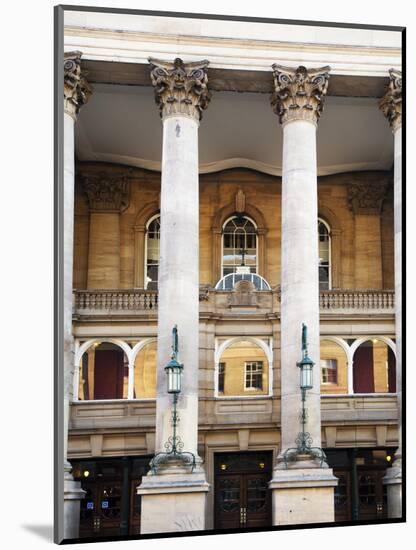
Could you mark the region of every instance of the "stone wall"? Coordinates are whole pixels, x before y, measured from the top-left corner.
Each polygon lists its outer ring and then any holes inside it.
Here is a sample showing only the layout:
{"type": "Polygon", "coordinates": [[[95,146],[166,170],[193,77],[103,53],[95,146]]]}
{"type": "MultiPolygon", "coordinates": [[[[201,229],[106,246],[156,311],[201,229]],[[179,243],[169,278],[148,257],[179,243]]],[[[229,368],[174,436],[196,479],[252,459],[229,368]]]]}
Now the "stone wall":
{"type": "MultiPolygon", "coordinates": [[[[393,220],[391,204],[389,172],[356,172],[332,175],[318,178],[319,215],[330,225],[332,234],[332,288],[355,289],[374,288],[393,288],[393,220]],[[366,193],[365,204],[370,204],[370,209],[356,209],[351,200],[351,188],[366,186],[367,181],[371,190],[380,183],[380,188],[386,188],[385,199],[366,193]]],[[[280,284],[281,199],[281,178],[245,169],[232,169],[216,173],[200,175],[200,284],[215,285],[220,277],[221,247],[221,229],[225,220],[236,212],[236,200],[243,200],[245,212],[254,219],[259,229],[258,246],[258,272],[273,286],[280,284]]],[[[119,288],[142,288],[144,281],[144,259],[145,227],[147,222],[159,210],[160,173],[103,163],[79,163],[76,188],[75,219],[74,288],[86,289],[89,282],[106,280],[105,273],[100,277],[100,269],[105,271],[108,261],[100,251],[96,255],[91,255],[91,236],[96,233],[96,227],[91,231],[92,224],[87,197],[83,187],[83,174],[108,175],[127,174],[131,190],[128,205],[119,211],[120,250],[119,255],[119,288]]]]}

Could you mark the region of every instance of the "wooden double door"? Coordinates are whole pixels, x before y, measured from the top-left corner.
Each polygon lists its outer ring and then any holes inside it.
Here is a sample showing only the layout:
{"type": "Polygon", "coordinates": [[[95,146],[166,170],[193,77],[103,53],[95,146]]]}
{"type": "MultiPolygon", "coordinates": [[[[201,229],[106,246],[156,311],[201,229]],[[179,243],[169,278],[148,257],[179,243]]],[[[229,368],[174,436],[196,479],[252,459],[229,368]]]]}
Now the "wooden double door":
{"type": "Polygon", "coordinates": [[[149,468],[150,457],[124,457],[120,459],[103,459],[79,461],[72,461],[74,478],[80,481],[82,489],[86,491],[85,498],[81,500],[80,515],[80,537],[99,537],[140,534],[141,504],[141,497],[137,493],[137,488],[141,482],[142,476],[146,474],[149,468]]]}
{"type": "Polygon", "coordinates": [[[255,452],[251,453],[238,453],[218,454],[215,458],[215,529],[234,529],[264,527],[271,526],[272,515],[271,498],[271,492],[268,487],[272,472],[272,452],[266,452],[260,453],[255,452]]]}

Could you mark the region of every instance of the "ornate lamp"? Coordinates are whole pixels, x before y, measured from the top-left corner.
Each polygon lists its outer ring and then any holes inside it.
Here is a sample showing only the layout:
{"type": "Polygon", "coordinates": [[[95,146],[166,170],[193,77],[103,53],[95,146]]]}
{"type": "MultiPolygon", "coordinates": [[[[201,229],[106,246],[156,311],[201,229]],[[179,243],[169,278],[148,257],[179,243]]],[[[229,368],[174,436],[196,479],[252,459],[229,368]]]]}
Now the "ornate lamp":
{"type": "Polygon", "coordinates": [[[308,455],[320,459],[320,464],[322,468],[324,461],[326,464],[326,456],[322,448],[312,446],[313,441],[310,433],[305,431],[307,420],[307,409],[305,408],[306,392],[313,388],[313,369],[314,363],[308,355],[307,344],[307,328],[305,324],[302,324],[302,360],[296,363],[300,370],[300,384],[302,405],[302,409],[300,417],[302,430],[298,435],[295,441],[298,447],[293,448],[288,448],[283,455],[283,459],[287,468],[289,461],[294,461],[298,455],[308,455]]]}
{"type": "Polygon", "coordinates": [[[191,471],[195,468],[196,462],[195,454],[188,452],[183,452],[183,443],[181,439],[177,434],[177,427],[180,419],[177,410],[177,404],[181,388],[181,381],[184,365],[178,362],[178,332],[176,324],[172,331],[172,352],[171,359],[164,369],[167,375],[167,392],[173,395],[172,421],[173,433],[165,444],[166,452],[157,453],[150,462],[150,467],[155,474],[161,465],[171,462],[180,462],[184,465],[190,467],[191,471]]]}

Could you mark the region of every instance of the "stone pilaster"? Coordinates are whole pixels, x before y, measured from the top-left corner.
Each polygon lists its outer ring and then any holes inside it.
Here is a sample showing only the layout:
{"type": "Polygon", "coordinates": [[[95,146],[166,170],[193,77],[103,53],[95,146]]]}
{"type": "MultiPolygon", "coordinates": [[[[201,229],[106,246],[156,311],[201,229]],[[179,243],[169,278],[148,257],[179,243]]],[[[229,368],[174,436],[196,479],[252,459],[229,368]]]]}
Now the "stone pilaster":
{"type": "Polygon", "coordinates": [[[89,246],[87,288],[118,288],[120,283],[120,213],[128,207],[130,194],[130,185],[128,177],[123,174],[110,175],[106,174],[89,174],[81,176],[84,190],[88,198],[90,214],[89,246]]]}
{"type": "Polygon", "coordinates": [[[151,59],[151,77],[163,122],[163,148],[162,159],[160,255],[158,289],[159,293],[158,312],[158,337],[156,431],[155,452],[165,452],[165,444],[172,435],[172,396],[167,393],[165,367],[171,356],[171,337],[173,325],[177,325],[179,338],[179,359],[184,365],[181,394],[178,403],[179,422],[178,434],[183,444],[183,451],[193,453],[196,457],[196,468],[192,471],[180,461],[151,473],[143,479],[138,491],[142,496],[141,533],[151,533],[186,530],[200,530],[205,528],[205,509],[206,493],[209,489],[197,450],[198,422],[199,319],[199,189],[198,166],[198,129],[203,110],[207,107],[210,97],[207,85],[207,61],[185,64],[181,59],[175,59],[174,63],[151,59]],[[160,515],[160,507],[167,511],[160,515]]]}
{"type": "Polygon", "coordinates": [[[65,539],[78,537],[79,531],[79,517],[80,501],[84,496],[84,492],[80,487],[80,483],[74,481],[71,472],[72,468],[67,458],[69,410],[69,405],[72,399],[74,366],[74,341],[72,331],[73,262],[74,204],[74,126],[79,109],[87,102],[92,91],[81,71],[81,51],[64,53],[64,178],[63,187],[64,215],[63,255],[64,259],[63,280],[63,295],[64,319],[63,335],[64,343],[64,434],[64,535],[65,539]]]}
{"type": "Polygon", "coordinates": [[[272,106],[283,127],[282,211],[281,304],[281,450],[270,486],[273,492],[273,525],[323,522],[334,521],[334,486],[337,482],[330,469],[309,455],[299,455],[296,460],[287,463],[282,459],[286,450],[297,447],[296,439],[300,431],[301,397],[298,362],[302,357],[302,322],[308,327],[309,356],[315,362],[313,388],[306,394],[306,405],[308,416],[306,428],[312,439],[312,447],[321,447],[320,386],[318,242],[317,227],[318,210],[317,205],[317,183],[316,128],[323,109],[323,101],[328,88],[329,68],[309,69],[301,66],[295,69],[273,65],[275,90],[271,99],[272,106]]]}
{"type": "Polygon", "coordinates": [[[381,209],[390,183],[388,177],[377,177],[377,179],[370,179],[366,181],[354,182],[348,186],[348,197],[350,208],[354,215],[355,237],[355,289],[383,289],[382,253],[381,244],[381,209]]]}
{"type": "Polygon", "coordinates": [[[398,418],[399,446],[395,454],[394,461],[383,481],[387,486],[388,508],[388,518],[402,518],[402,291],[401,287],[402,277],[402,183],[401,175],[402,171],[401,159],[402,155],[402,76],[401,71],[390,69],[390,81],[386,93],[380,102],[380,108],[386,117],[392,129],[394,137],[394,255],[395,301],[396,351],[396,363],[398,418]]]}

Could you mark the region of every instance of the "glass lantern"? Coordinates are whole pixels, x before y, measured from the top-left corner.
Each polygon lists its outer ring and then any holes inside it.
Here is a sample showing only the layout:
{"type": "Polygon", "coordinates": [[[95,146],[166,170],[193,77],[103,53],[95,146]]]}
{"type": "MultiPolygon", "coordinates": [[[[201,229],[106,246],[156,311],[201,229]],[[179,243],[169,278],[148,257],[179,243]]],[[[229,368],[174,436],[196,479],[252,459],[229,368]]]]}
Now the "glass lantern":
{"type": "Polygon", "coordinates": [[[181,391],[181,378],[183,367],[177,360],[173,358],[167,365],[165,368],[165,372],[167,373],[167,389],[168,393],[175,394],[179,394],[181,391]]]}
{"type": "Polygon", "coordinates": [[[306,354],[305,357],[297,364],[300,369],[300,388],[303,390],[309,390],[313,388],[313,369],[314,363],[306,354]]]}

